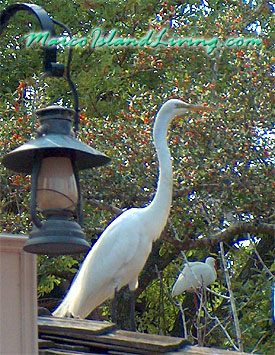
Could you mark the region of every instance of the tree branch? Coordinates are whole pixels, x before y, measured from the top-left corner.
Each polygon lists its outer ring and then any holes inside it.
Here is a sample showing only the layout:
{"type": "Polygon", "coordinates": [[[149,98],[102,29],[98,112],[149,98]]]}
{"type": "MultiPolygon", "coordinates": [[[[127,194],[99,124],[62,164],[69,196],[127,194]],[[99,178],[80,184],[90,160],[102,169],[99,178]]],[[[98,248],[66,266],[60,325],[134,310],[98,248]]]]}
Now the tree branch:
{"type": "Polygon", "coordinates": [[[216,241],[216,243],[227,239],[236,235],[246,233],[263,234],[267,234],[271,236],[275,236],[275,224],[262,223],[254,222],[241,222],[241,221],[234,224],[226,230],[219,232],[214,234],[210,239],[216,241]]]}
{"type": "Polygon", "coordinates": [[[256,255],[258,259],[262,265],[263,267],[269,275],[273,280],[275,283],[275,277],[268,268],[262,259],[260,255],[257,250],[254,242],[250,236],[250,235],[248,232],[247,235],[250,241],[253,248],[254,252],[256,255]]]}
{"type": "Polygon", "coordinates": [[[116,207],[105,203],[100,201],[93,198],[87,198],[87,202],[93,206],[98,207],[103,210],[110,212],[115,215],[117,216],[121,214],[124,211],[116,207]]]}
{"type": "Polygon", "coordinates": [[[186,250],[199,248],[203,248],[207,246],[215,245],[222,241],[226,241],[230,239],[235,236],[245,233],[262,234],[266,234],[271,236],[271,237],[275,236],[275,224],[248,222],[237,222],[231,226],[227,229],[214,234],[212,236],[194,240],[190,238],[194,235],[188,235],[182,240],[180,240],[169,237],[165,231],[161,234],[161,239],[168,242],[172,244],[177,248],[181,250],[186,250]]]}
{"type": "Polygon", "coordinates": [[[223,270],[225,275],[226,282],[229,294],[231,307],[234,321],[236,335],[238,346],[240,348],[237,350],[243,352],[242,335],[240,327],[235,300],[235,298],[234,297],[229,274],[227,266],[227,262],[225,259],[225,254],[223,245],[223,241],[220,244],[220,248],[221,254],[220,252],[221,257],[223,270]]]}
{"type": "MultiPolygon", "coordinates": [[[[254,222],[244,222],[240,221],[235,223],[231,226],[225,230],[216,233],[207,237],[199,239],[193,239],[194,235],[191,233],[185,236],[183,240],[179,240],[178,238],[173,238],[169,236],[165,229],[162,233],[160,239],[174,245],[177,248],[181,250],[186,250],[198,248],[203,248],[207,246],[217,245],[220,241],[227,241],[235,236],[245,233],[260,234],[266,234],[272,237],[275,237],[275,224],[264,223],[254,222]]],[[[106,211],[110,212],[116,216],[120,215],[124,211],[121,209],[116,207],[100,201],[93,198],[87,198],[87,202],[92,205],[106,211]]],[[[98,229],[96,233],[99,233],[98,229]]],[[[168,221],[168,223],[172,223],[168,221]]]]}

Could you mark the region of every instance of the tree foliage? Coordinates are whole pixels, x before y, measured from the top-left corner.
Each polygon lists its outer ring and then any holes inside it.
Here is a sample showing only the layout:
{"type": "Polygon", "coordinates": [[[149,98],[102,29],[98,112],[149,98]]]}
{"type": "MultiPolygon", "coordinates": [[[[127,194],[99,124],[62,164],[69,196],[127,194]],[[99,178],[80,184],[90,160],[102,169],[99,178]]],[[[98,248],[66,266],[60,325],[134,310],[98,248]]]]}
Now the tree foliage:
{"type": "MultiPolygon", "coordinates": [[[[106,3],[100,0],[43,1],[37,0],[36,4],[42,6],[52,17],[68,26],[74,37],[88,37],[92,29],[101,28],[106,37],[116,28],[120,37],[142,39],[152,28],[156,36],[163,28],[167,29],[166,38],[218,39],[224,43],[229,39],[252,38],[262,40],[259,45],[225,45],[207,54],[207,46],[130,46],[74,47],[71,75],[77,87],[80,104],[80,128],[78,135],[81,140],[106,153],[113,160],[110,164],[98,169],[81,173],[82,191],[85,203],[85,228],[88,239],[93,243],[111,220],[125,208],[146,205],[154,195],[158,173],[158,165],[152,143],[151,132],[156,111],[167,98],[180,98],[191,103],[207,103],[216,107],[215,113],[188,116],[172,124],[168,138],[174,165],[174,196],[169,223],[162,236],[161,241],[156,243],[140,278],[136,308],[139,331],[182,335],[180,311],[167,295],[183,263],[180,251],[184,250],[189,260],[202,260],[210,254],[220,259],[219,241],[223,241],[241,328],[244,350],[266,354],[271,353],[272,339],[272,292],[274,280],[270,273],[274,267],[274,133],[274,50],[271,34],[274,23],[274,5],[267,1],[166,1],[114,0],[106,3]]],[[[37,18],[21,11],[12,19],[0,39],[1,62],[0,67],[0,136],[1,156],[33,137],[37,123],[34,110],[55,103],[73,107],[72,95],[65,79],[45,77],[42,71],[43,50],[39,44],[27,49],[23,36],[30,32],[40,32],[37,18]]],[[[27,233],[31,227],[28,207],[30,184],[30,177],[12,173],[1,166],[1,232],[27,233]]],[[[200,318],[204,335],[199,340],[205,345],[231,348],[231,344],[224,332],[207,314],[218,317],[234,342],[235,330],[230,304],[224,299],[215,296],[200,318]]],[[[71,280],[81,259],[62,256],[57,258],[43,257],[39,259],[39,298],[48,294],[64,280],[71,280]]],[[[178,298],[186,312],[188,336],[191,341],[198,342],[198,316],[188,294],[178,298]]],[[[212,289],[227,295],[227,288],[219,260],[220,277],[212,289]]],[[[68,48],[59,46],[58,60],[63,63],[67,61],[68,48]]],[[[121,326],[126,328],[125,303],[122,294],[121,311],[121,326]]],[[[1,10],[18,1],[4,1],[0,3],[1,10]]],[[[56,27],[58,34],[62,35],[64,29],[56,27]]]]}

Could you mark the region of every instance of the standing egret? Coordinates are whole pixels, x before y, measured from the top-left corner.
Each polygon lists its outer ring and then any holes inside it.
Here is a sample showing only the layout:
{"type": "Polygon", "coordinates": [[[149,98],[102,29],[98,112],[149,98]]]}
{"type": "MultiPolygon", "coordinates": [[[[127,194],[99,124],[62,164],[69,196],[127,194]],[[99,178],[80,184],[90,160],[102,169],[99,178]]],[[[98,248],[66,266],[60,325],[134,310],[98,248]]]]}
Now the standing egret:
{"type": "Polygon", "coordinates": [[[167,143],[167,133],[170,122],[176,117],[182,116],[189,111],[211,111],[213,108],[188,104],[178,99],[172,99],[164,103],[157,115],[153,130],[153,137],[159,163],[159,176],[157,190],[152,202],[144,208],[132,208],[119,215],[104,231],[84,260],[81,267],[63,301],[52,314],[57,317],[70,316],[84,318],[92,311],[106,300],[114,297],[115,293],[120,290],[123,286],[128,285],[132,293],[138,288],[138,275],[143,268],[152,248],[152,243],[158,239],[167,222],[172,200],[172,194],[173,176],[171,155],[167,143]]]}
{"type": "MultiPolygon", "coordinates": [[[[197,312],[199,309],[198,301],[196,297],[198,295],[200,302],[201,307],[204,303],[204,294],[201,289],[205,286],[208,286],[215,282],[217,275],[217,270],[216,261],[213,257],[209,257],[203,262],[190,262],[186,263],[179,275],[173,287],[172,292],[172,296],[176,296],[179,295],[185,291],[193,293],[193,299],[197,312]]],[[[179,306],[181,311],[182,322],[183,322],[184,336],[186,339],[187,335],[187,331],[184,312],[182,307],[179,306]]],[[[197,320],[199,319],[199,311],[197,320]]],[[[198,338],[200,333],[198,330],[198,338]]]]}

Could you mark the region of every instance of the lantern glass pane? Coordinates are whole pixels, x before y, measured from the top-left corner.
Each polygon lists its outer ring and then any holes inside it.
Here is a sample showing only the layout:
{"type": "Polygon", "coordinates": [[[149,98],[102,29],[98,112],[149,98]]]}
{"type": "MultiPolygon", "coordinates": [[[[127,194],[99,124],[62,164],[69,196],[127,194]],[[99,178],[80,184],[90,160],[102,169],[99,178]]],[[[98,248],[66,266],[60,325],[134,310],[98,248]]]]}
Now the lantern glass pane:
{"type": "Polygon", "coordinates": [[[37,206],[41,211],[61,209],[74,211],[78,200],[78,193],[76,181],[72,165],[70,158],[64,157],[49,157],[42,160],[41,166],[38,178],[37,193],[37,206]]]}

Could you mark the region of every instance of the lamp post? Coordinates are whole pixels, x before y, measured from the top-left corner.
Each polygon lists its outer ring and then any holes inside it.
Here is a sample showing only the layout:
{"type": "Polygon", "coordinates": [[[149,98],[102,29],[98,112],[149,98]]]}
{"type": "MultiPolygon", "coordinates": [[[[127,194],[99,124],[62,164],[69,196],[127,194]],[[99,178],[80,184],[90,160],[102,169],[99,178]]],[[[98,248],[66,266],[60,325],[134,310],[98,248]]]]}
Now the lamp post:
{"type": "MultiPolygon", "coordinates": [[[[0,15],[0,35],[6,27],[10,19],[19,11],[27,11],[36,16],[40,24],[41,28],[43,32],[49,32],[51,38],[56,36],[54,25],[51,19],[45,10],[39,6],[34,4],[20,3],[11,5],[2,11],[0,15]]],[[[54,47],[45,47],[44,52],[44,69],[45,73],[52,76],[61,77],[64,73],[64,65],[62,64],[56,63],[56,57],[57,49],[54,47]]]]}
{"type": "MultiPolygon", "coordinates": [[[[26,143],[7,154],[2,160],[2,164],[14,172],[32,174],[30,210],[31,218],[34,224],[30,237],[24,246],[24,250],[31,253],[54,255],[87,252],[90,248],[81,228],[82,220],[82,211],[81,194],[78,173],[81,170],[103,165],[111,160],[106,155],[76,139],[73,135],[71,125],[73,118],[74,110],[55,105],[35,111],[41,123],[37,131],[37,138],[26,143]],[[44,217],[44,221],[39,218],[38,209],[44,217]]],[[[30,4],[16,4],[3,11],[0,17],[0,33],[10,17],[18,10],[27,10],[33,12],[39,19],[41,26],[45,31],[45,23],[53,32],[53,26],[46,12],[38,6],[30,4]],[[41,20],[41,12],[43,15],[41,20]]],[[[45,48],[44,70],[51,75],[60,76],[62,65],[55,63],[56,53],[45,48]]]]}

